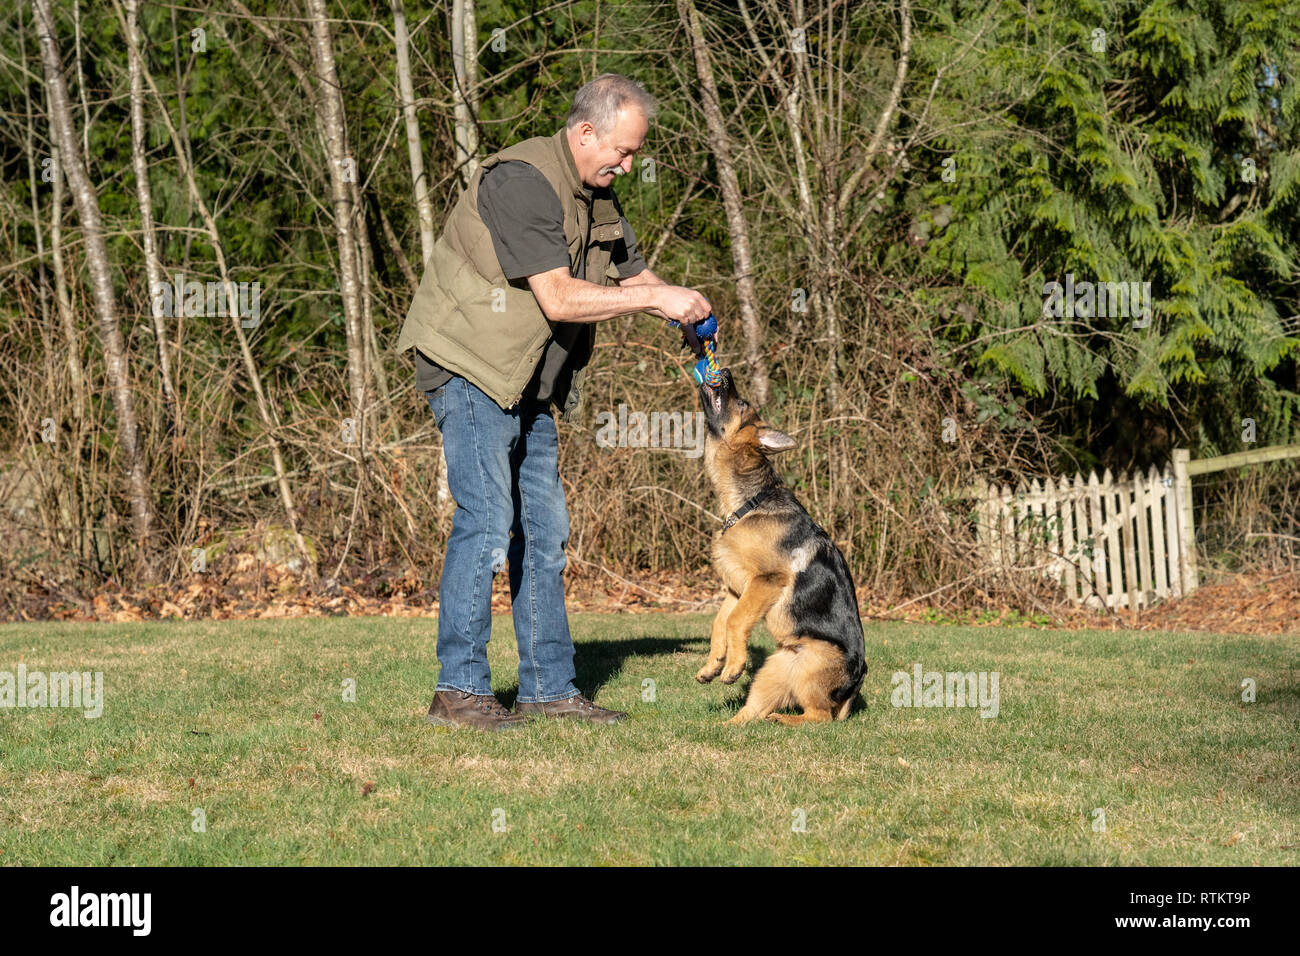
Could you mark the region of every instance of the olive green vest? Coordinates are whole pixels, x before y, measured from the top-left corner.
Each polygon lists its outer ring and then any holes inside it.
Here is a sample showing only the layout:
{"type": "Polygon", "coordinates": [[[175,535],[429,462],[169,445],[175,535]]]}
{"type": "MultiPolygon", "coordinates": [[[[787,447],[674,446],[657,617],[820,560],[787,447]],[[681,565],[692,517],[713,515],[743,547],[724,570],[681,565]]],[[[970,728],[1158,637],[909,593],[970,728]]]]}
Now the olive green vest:
{"type": "MultiPolygon", "coordinates": [[[[611,190],[599,188],[589,204],[562,126],[552,137],[534,137],[486,157],[450,213],[407,314],[395,348],[398,354],[414,347],[442,367],[471,381],[505,410],[518,404],[551,336],[553,329],[524,278],[512,283],[504,278],[489,231],[478,214],[478,189],[484,172],[500,162],[518,160],[532,164],[545,177],[561,201],[572,276],[584,255],[587,281],[606,286],[618,275],[611,261],[615,243],[622,237],[621,212],[611,190]]],[[[562,418],[569,422],[579,413],[586,366],[592,354],[596,324],[586,322],[571,351],[572,384],[562,406],[562,418]]]]}

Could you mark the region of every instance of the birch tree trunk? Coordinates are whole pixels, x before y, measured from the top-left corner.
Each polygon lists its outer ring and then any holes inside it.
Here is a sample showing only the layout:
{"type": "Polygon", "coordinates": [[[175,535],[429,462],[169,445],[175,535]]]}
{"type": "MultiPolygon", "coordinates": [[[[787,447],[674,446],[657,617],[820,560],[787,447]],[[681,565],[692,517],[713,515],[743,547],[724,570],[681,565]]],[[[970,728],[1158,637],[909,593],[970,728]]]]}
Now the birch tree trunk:
{"type": "Polygon", "coordinates": [[[479,143],[475,105],[477,101],[477,32],[474,0],[452,0],[452,23],[451,30],[453,73],[454,140],[456,145],[455,159],[463,185],[468,186],[479,164],[477,156],[479,143]]]}
{"type": "Polygon", "coordinates": [[[756,405],[764,405],[768,399],[769,380],[757,310],[750,238],[734,163],[732,142],[724,120],[701,23],[692,0],[677,0],[678,15],[688,35],[702,92],[700,107],[703,112],[718,169],[729,233],[745,347],[745,358],[756,405]]]}
{"type": "MultiPolygon", "coordinates": [[[[88,140],[91,119],[86,94],[86,85],[82,64],[80,10],[80,0],[75,0],[72,6],[74,34],[74,61],[78,95],[83,114],[82,137],[82,159],[84,168],[90,169],[91,161],[88,140]]],[[[53,36],[54,27],[51,22],[50,31],[53,36]]]]}
{"type": "Polygon", "coordinates": [[[366,404],[367,371],[365,363],[366,350],[361,317],[359,271],[353,220],[353,205],[345,175],[347,171],[356,172],[355,161],[349,163],[344,126],[345,114],[332,48],[331,32],[324,0],[307,0],[312,23],[312,49],[319,86],[317,105],[326,146],[340,270],[339,278],[343,304],[352,415],[357,424],[360,446],[363,459],[367,442],[366,404]]]}
{"type": "MultiPolygon", "coordinates": [[[[186,86],[184,82],[180,59],[183,46],[181,39],[183,35],[179,28],[176,5],[170,5],[170,16],[172,35],[178,39],[172,44],[173,56],[174,86],[178,111],[179,130],[182,142],[187,152],[187,160],[193,165],[193,154],[188,129],[186,86]]],[[[194,213],[192,200],[187,191],[186,196],[187,205],[185,221],[186,229],[184,236],[183,272],[190,273],[191,249],[194,234],[189,227],[193,225],[194,213]]],[[[180,337],[179,331],[181,324],[178,320],[178,342],[180,337]]]]}
{"type": "Polygon", "coordinates": [[[97,197],[80,158],[50,10],[49,0],[33,0],[33,10],[49,97],[52,139],[58,144],[62,166],[55,175],[66,175],[82,224],[98,328],[117,421],[117,434],[130,502],[137,568],[147,581],[153,574],[148,548],[154,513],[131,389],[127,354],[116,311],[109,263],[97,197]]]}
{"type": "Polygon", "coordinates": [[[61,170],[61,152],[56,143],[52,148],[52,160],[55,172],[52,193],[51,232],[51,248],[55,285],[55,299],[61,325],[67,345],[68,363],[74,399],[74,416],[79,424],[84,422],[86,409],[85,373],[81,360],[81,345],[72,310],[70,295],[67,285],[64,259],[62,253],[63,186],[64,179],[61,170]]]}
{"type": "Polygon", "coordinates": [[[465,0],[464,22],[466,75],[467,79],[465,92],[472,122],[473,134],[473,166],[477,168],[477,152],[479,144],[477,121],[481,111],[481,93],[478,81],[479,76],[478,63],[478,33],[476,7],[476,0],[465,0]]]}
{"type": "Polygon", "coordinates": [[[389,396],[387,378],[380,359],[373,317],[371,279],[373,272],[373,253],[360,185],[353,180],[348,185],[356,221],[354,226],[360,260],[360,281],[361,319],[366,352],[365,367],[373,373],[379,396],[386,402],[389,396]]]}
{"type": "MultiPolygon", "coordinates": [[[[73,315],[62,252],[63,176],[59,171],[60,151],[55,144],[51,148],[54,170],[51,208],[51,250],[55,289],[55,303],[64,340],[73,398],[73,417],[75,422],[70,459],[74,465],[72,480],[75,486],[84,484],[79,466],[87,428],[85,372],[82,362],[83,343],[73,315]]],[[[73,495],[72,506],[78,521],[78,553],[88,554],[86,531],[90,526],[89,506],[90,490],[86,489],[84,494],[73,495]]],[[[102,562],[107,552],[103,533],[96,533],[93,538],[96,557],[102,562]]]]}
{"type": "Polygon", "coordinates": [[[432,254],[435,239],[434,232],[433,207],[423,161],[422,148],[410,69],[409,42],[403,0],[392,0],[395,29],[395,43],[399,91],[401,96],[408,155],[414,188],[415,203],[419,222],[422,262],[427,263],[432,254]]]}
{"type": "MultiPolygon", "coordinates": [[[[79,467],[84,429],[84,391],[80,358],[81,343],[77,341],[70,308],[67,303],[65,286],[63,305],[56,303],[55,309],[59,314],[59,326],[51,321],[51,295],[49,271],[45,261],[45,241],[39,197],[34,122],[35,113],[28,83],[24,83],[25,141],[33,226],[38,258],[38,286],[41,310],[41,330],[47,353],[47,363],[55,362],[58,354],[66,354],[74,402],[71,447],[66,457],[69,465],[58,493],[58,504],[62,527],[50,536],[52,541],[57,538],[57,546],[69,549],[82,558],[89,558],[86,544],[82,497],[80,493],[81,471],[79,467]],[[56,328],[61,328],[67,339],[66,348],[59,350],[56,328]]],[[[21,4],[17,11],[19,19],[18,31],[20,62],[25,70],[28,62],[25,40],[27,28],[21,4]]],[[[61,201],[61,176],[53,176],[55,187],[61,201]]],[[[49,378],[53,395],[56,381],[52,373],[49,378]]]]}
{"type": "Polygon", "coordinates": [[[128,51],[132,133],[132,155],[142,226],[142,240],[149,291],[150,307],[155,335],[160,382],[172,434],[178,437],[181,425],[179,404],[173,382],[167,330],[161,299],[153,294],[153,290],[166,284],[158,253],[154,225],[151,190],[146,159],[146,131],[143,107],[143,85],[140,73],[139,50],[139,35],[137,25],[138,0],[125,0],[128,30],[132,36],[128,51]]]}
{"type": "MultiPolygon", "coordinates": [[[[28,166],[29,187],[33,226],[38,258],[37,263],[39,279],[38,287],[41,309],[42,326],[47,329],[50,324],[50,292],[46,270],[44,238],[38,196],[37,173],[37,162],[34,143],[33,110],[29,84],[23,82],[23,90],[25,110],[25,149],[28,166]]],[[[23,15],[23,9],[20,5],[18,9],[19,25],[18,35],[21,63],[25,71],[27,65],[27,56],[25,44],[26,30],[23,15]]]]}

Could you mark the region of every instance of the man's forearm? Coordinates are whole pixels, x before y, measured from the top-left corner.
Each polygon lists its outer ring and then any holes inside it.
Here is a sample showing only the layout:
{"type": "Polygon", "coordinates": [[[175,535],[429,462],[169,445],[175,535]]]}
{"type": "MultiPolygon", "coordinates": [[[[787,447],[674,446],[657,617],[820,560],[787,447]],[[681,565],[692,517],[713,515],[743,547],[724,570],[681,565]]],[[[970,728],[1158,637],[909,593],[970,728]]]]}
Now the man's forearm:
{"type": "Polygon", "coordinates": [[[528,283],[548,320],[562,322],[597,322],[637,312],[643,312],[667,320],[699,321],[709,314],[711,306],[701,294],[693,290],[668,284],[646,269],[616,286],[601,286],[571,277],[563,266],[546,272],[528,275],[528,283]]]}
{"type": "Polygon", "coordinates": [[[621,284],[617,286],[601,286],[579,279],[561,277],[548,290],[551,294],[547,296],[549,307],[543,306],[547,318],[553,321],[582,323],[602,321],[623,315],[643,311],[658,314],[655,305],[657,298],[655,286],[664,283],[621,284]]]}
{"type": "Polygon", "coordinates": [[[624,279],[618,279],[619,285],[625,287],[643,285],[670,285],[666,281],[656,275],[648,267],[634,276],[624,279]]]}

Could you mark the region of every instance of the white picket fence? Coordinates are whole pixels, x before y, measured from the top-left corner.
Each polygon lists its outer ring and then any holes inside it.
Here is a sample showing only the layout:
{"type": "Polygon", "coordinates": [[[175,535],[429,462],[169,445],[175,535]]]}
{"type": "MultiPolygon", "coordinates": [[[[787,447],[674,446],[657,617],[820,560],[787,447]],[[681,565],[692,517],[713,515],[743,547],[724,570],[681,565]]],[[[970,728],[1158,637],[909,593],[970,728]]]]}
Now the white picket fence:
{"type": "Polygon", "coordinates": [[[1153,465],[1145,475],[1112,477],[1108,469],[1099,480],[1095,474],[1018,485],[1015,490],[986,483],[960,492],[960,497],[976,499],[977,534],[981,552],[989,567],[1012,572],[1040,573],[1060,582],[1070,600],[1092,606],[1144,607],[1159,599],[1178,597],[1194,591],[1199,584],[1191,479],[1205,474],[1277,461],[1300,460],[1300,445],[1284,445],[1194,460],[1187,449],[1174,449],[1172,461],[1159,473],[1153,465]]]}
{"type": "Polygon", "coordinates": [[[1040,573],[1060,582],[1070,600],[1092,606],[1143,607],[1158,599],[1179,596],[1196,588],[1195,550],[1190,543],[1190,487],[1186,471],[1187,451],[1183,451],[1160,473],[1152,466],[1146,474],[1112,476],[1108,469],[1099,479],[1094,471],[1086,480],[1081,475],[1014,488],[989,484],[975,490],[979,545],[988,565],[1001,570],[1040,573]]]}

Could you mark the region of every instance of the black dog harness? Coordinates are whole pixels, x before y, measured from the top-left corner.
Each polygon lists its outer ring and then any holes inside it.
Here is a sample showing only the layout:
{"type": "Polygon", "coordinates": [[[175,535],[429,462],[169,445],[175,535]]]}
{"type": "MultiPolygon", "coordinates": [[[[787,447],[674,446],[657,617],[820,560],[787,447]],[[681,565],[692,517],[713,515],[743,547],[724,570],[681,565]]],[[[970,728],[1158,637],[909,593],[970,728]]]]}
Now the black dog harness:
{"type": "Polygon", "coordinates": [[[725,519],[721,530],[724,534],[730,528],[754,509],[767,498],[774,493],[775,488],[768,488],[747,500],[743,505],[725,519]]]}

